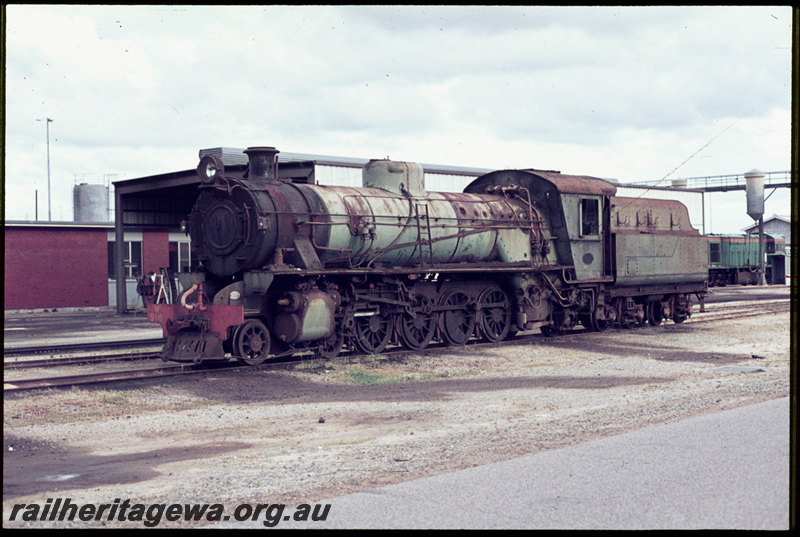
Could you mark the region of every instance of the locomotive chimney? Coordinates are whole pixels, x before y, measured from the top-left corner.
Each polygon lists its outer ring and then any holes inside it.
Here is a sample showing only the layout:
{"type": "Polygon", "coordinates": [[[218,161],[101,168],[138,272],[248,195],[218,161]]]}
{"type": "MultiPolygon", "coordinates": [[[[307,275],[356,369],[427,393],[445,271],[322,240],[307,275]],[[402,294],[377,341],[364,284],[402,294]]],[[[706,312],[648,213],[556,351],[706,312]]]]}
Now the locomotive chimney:
{"type": "Polygon", "coordinates": [[[278,181],[277,168],[277,155],[279,151],[273,147],[250,147],[243,152],[248,155],[249,163],[248,179],[253,180],[271,182],[278,181]]]}

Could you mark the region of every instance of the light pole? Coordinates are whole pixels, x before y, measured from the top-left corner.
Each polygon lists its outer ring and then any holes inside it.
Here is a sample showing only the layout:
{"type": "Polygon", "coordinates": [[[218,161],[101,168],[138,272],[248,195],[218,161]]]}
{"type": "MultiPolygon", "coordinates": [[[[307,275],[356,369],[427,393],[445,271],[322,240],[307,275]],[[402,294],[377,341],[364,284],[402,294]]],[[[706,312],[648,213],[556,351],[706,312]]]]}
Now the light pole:
{"type": "Polygon", "coordinates": [[[50,169],[49,130],[49,123],[53,122],[54,120],[48,117],[44,118],[37,119],[37,121],[41,121],[46,118],[46,126],[47,148],[47,173],[48,195],[48,221],[52,221],[51,214],[51,200],[50,177],[50,169]]]}

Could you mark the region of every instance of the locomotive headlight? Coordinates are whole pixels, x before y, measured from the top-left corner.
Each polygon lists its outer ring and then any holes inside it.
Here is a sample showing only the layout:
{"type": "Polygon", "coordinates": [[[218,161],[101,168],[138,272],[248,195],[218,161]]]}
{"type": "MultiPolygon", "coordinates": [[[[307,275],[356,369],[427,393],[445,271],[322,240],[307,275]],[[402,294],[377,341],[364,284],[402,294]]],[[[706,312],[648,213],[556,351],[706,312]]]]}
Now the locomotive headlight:
{"type": "Polygon", "coordinates": [[[221,159],[213,155],[206,155],[201,159],[197,169],[197,173],[202,183],[207,184],[223,181],[225,177],[224,170],[224,165],[221,160],[221,159]]]}

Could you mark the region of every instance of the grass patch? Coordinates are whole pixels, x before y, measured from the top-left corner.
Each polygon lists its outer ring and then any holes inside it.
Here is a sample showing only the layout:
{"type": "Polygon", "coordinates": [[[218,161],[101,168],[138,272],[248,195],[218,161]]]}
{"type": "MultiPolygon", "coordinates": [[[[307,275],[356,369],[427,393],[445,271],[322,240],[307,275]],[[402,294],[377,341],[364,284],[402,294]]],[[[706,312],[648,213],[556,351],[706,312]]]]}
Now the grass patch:
{"type": "Polygon", "coordinates": [[[473,373],[469,373],[449,371],[440,372],[430,371],[411,372],[407,370],[389,367],[380,369],[374,368],[366,368],[359,365],[355,365],[334,371],[337,378],[346,382],[361,385],[387,385],[408,382],[426,382],[459,377],[473,373]]]}
{"type": "Polygon", "coordinates": [[[111,391],[103,390],[94,393],[97,398],[99,403],[114,404],[124,404],[128,402],[128,394],[122,391],[111,391]]]}
{"type": "Polygon", "coordinates": [[[430,359],[411,355],[399,360],[382,355],[358,356],[355,360],[310,360],[301,362],[294,367],[294,371],[302,375],[311,373],[325,377],[329,381],[360,385],[387,385],[411,382],[427,382],[459,377],[481,375],[486,372],[478,368],[464,364],[446,367],[430,359]]]}
{"type": "Polygon", "coordinates": [[[356,384],[365,385],[380,385],[393,384],[403,382],[410,380],[407,376],[390,375],[379,373],[368,372],[360,368],[355,368],[343,372],[349,381],[356,384]]]}

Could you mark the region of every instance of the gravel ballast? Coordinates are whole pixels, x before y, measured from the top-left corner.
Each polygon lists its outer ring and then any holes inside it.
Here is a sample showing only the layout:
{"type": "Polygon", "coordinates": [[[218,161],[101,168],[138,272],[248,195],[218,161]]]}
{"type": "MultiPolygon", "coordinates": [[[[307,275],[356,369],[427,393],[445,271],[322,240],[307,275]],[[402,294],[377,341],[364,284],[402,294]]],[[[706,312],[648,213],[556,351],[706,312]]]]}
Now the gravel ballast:
{"type": "MultiPolygon", "coordinates": [[[[304,362],[288,369],[271,371],[241,370],[100,387],[7,394],[4,401],[4,525],[8,527],[98,527],[101,522],[8,522],[11,508],[16,503],[44,503],[47,498],[69,498],[76,503],[109,503],[119,498],[141,503],[222,503],[231,508],[242,503],[304,503],[417,478],[521,456],[691,416],[787,396],[790,389],[789,312],[711,322],[695,322],[535,339],[533,343],[457,348],[410,354],[304,362]]],[[[141,523],[111,521],[104,526],[141,527],[141,523]]],[[[199,525],[172,521],[160,527],[199,525]]]]}

